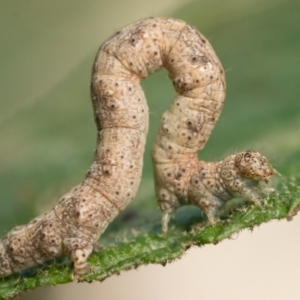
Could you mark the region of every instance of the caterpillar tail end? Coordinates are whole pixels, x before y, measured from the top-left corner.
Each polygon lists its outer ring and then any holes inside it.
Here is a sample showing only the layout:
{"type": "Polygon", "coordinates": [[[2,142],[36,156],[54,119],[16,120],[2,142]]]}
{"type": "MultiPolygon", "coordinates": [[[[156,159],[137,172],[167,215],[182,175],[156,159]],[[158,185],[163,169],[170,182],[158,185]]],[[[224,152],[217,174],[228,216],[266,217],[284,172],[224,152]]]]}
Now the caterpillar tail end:
{"type": "Polygon", "coordinates": [[[64,246],[68,249],[70,259],[74,262],[74,267],[72,275],[72,280],[79,279],[80,279],[81,275],[83,275],[91,272],[92,269],[90,265],[89,265],[87,261],[89,257],[93,250],[93,246],[91,245],[87,242],[77,238],[67,238],[64,242],[64,246]]]}
{"type": "Polygon", "coordinates": [[[80,281],[81,276],[86,274],[91,273],[92,269],[90,265],[86,262],[86,263],[79,266],[76,266],[74,263],[74,268],[71,277],[73,281],[77,279],[80,281]]]}

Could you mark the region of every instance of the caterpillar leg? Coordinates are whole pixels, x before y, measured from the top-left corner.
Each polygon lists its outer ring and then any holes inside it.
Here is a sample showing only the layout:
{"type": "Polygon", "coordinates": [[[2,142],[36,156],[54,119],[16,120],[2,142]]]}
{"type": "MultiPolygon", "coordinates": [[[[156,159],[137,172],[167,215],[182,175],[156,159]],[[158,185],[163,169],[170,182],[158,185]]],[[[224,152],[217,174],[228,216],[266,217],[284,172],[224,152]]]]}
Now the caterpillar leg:
{"type": "Polygon", "coordinates": [[[262,207],[261,202],[262,201],[261,197],[259,197],[257,193],[248,189],[247,190],[246,188],[241,191],[241,196],[254,203],[256,206],[261,207],[262,207]]]}
{"type": "Polygon", "coordinates": [[[166,189],[162,188],[164,189],[157,189],[158,202],[160,209],[162,212],[162,231],[164,236],[166,236],[168,229],[168,224],[174,213],[177,208],[181,206],[181,205],[177,197],[172,193],[166,189]]]}
{"type": "Polygon", "coordinates": [[[166,236],[168,229],[168,224],[170,220],[174,213],[174,210],[172,209],[167,210],[169,211],[164,211],[162,215],[162,231],[164,236],[166,236]]]}
{"type": "Polygon", "coordinates": [[[88,264],[87,260],[90,254],[92,253],[93,249],[93,245],[90,243],[86,241],[79,238],[68,238],[64,239],[64,245],[67,250],[68,254],[70,258],[73,262],[74,263],[73,278],[75,278],[83,274],[90,272],[91,268],[88,264]]]}
{"type": "Polygon", "coordinates": [[[211,225],[215,225],[216,223],[216,218],[217,220],[216,215],[217,209],[216,207],[212,207],[206,208],[200,207],[200,209],[201,209],[205,212],[208,219],[208,221],[211,225]]]}
{"type": "Polygon", "coordinates": [[[208,221],[209,225],[215,225],[217,221],[218,217],[218,209],[222,204],[222,202],[218,198],[211,194],[206,191],[206,193],[202,194],[200,189],[199,191],[195,191],[194,197],[193,200],[193,204],[197,206],[202,211],[206,214],[208,221]],[[199,193],[197,196],[197,192],[199,193]]]}

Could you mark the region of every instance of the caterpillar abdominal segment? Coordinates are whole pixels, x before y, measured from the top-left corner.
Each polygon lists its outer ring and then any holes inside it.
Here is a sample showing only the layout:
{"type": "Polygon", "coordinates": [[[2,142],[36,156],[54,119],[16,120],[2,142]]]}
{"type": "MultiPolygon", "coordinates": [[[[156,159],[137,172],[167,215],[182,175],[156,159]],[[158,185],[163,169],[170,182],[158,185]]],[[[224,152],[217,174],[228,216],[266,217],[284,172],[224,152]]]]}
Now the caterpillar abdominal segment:
{"type": "Polygon", "coordinates": [[[80,275],[90,270],[87,260],[101,234],[120,211],[124,209],[135,196],[141,179],[145,143],[148,130],[148,108],[144,94],[139,81],[163,67],[167,69],[174,86],[178,94],[170,108],[163,116],[160,128],[152,153],[155,177],[156,192],[160,207],[163,212],[163,229],[166,233],[169,216],[180,205],[192,203],[198,206],[207,213],[209,221],[213,223],[216,210],[224,202],[237,195],[245,196],[258,203],[259,180],[268,181],[274,170],[265,158],[257,152],[248,151],[233,155],[218,163],[205,163],[197,160],[197,152],[203,148],[221,112],[225,95],[225,82],[222,66],[208,41],[194,28],[182,21],[165,18],[149,18],[137,22],[122,29],[101,46],[95,60],[92,73],[91,95],[97,129],[97,145],[93,162],[83,182],[61,198],[54,208],[25,225],[14,227],[0,242],[0,277],[4,277],[54,258],[66,255],[74,262],[74,275],[80,275]]]}

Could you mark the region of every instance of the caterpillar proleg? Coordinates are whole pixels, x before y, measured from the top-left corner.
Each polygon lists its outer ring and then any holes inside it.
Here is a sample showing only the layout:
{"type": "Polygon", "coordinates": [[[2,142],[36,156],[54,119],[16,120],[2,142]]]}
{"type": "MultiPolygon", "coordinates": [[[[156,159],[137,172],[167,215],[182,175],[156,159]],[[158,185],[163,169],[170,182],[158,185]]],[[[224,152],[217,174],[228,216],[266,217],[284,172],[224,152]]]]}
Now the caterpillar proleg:
{"type": "Polygon", "coordinates": [[[225,96],[225,82],[222,66],[208,41],[194,28],[182,21],[166,18],[149,18],[137,22],[122,29],[104,43],[100,48],[96,56],[92,72],[91,95],[97,129],[97,145],[93,162],[83,181],[58,201],[54,208],[25,225],[14,227],[0,242],[0,278],[60,256],[69,256],[74,263],[74,275],[80,275],[90,270],[87,260],[101,234],[120,211],[124,209],[135,196],[141,179],[145,143],[148,130],[148,108],[144,94],[139,81],[163,67],[167,69],[170,77],[178,94],[169,111],[164,114],[161,126],[152,152],[154,165],[156,192],[160,207],[163,212],[163,231],[167,230],[168,219],[173,211],[182,204],[194,203],[206,212],[210,222],[214,222],[215,210],[224,202],[236,195],[246,196],[257,203],[258,180],[268,181],[274,170],[265,158],[256,152],[248,151],[233,155],[218,163],[205,163],[197,160],[197,151],[203,148],[220,114],[225,96]]]}

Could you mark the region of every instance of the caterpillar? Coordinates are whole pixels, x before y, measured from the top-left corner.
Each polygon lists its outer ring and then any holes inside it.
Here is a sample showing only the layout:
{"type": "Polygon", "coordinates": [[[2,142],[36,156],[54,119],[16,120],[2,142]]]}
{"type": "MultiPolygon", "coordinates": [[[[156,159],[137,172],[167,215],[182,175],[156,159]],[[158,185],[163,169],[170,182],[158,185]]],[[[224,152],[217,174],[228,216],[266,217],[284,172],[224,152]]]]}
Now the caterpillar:
{"type": "Polygon", "coordinates": [[[135,196],[141,179],[143,156],[148,128],[148,108],[145,97],[139,81],[163,67],[167,69],[178,95],[171,107],[163,116],[162,123],[152,153],[157,198],[163,213],[163,231],[166,232],[169,218],[175,209],[183,204],[194,203],[206,212],[210,222],[214,222],[215,211],[219,205],[234,195],[241,194],[258,203],[256,193],[258,180],[268,181],[274,171],[267,159],[258,153],[249,151],[234,155],[218,163],[205,163],[197,160],[197,151],[202,149],[221,111],[225,94],[225,86],[224,73],[220,63],[209,42],[194,28],[182,21],[168,18],[149,18],[137,22],[122,29],[101,45],[92,67],[91,96],[97,130],[97,143],[93,162],[82,183],[63,196],[51,210],[36,218],[25,225],[14,227],[0,242],[0,278],[60,256],[68,256],[74,264],[73,276],[79,276],[90,270],[87,260],[101,234],[112,220],[126,207],[135,196]]]}

